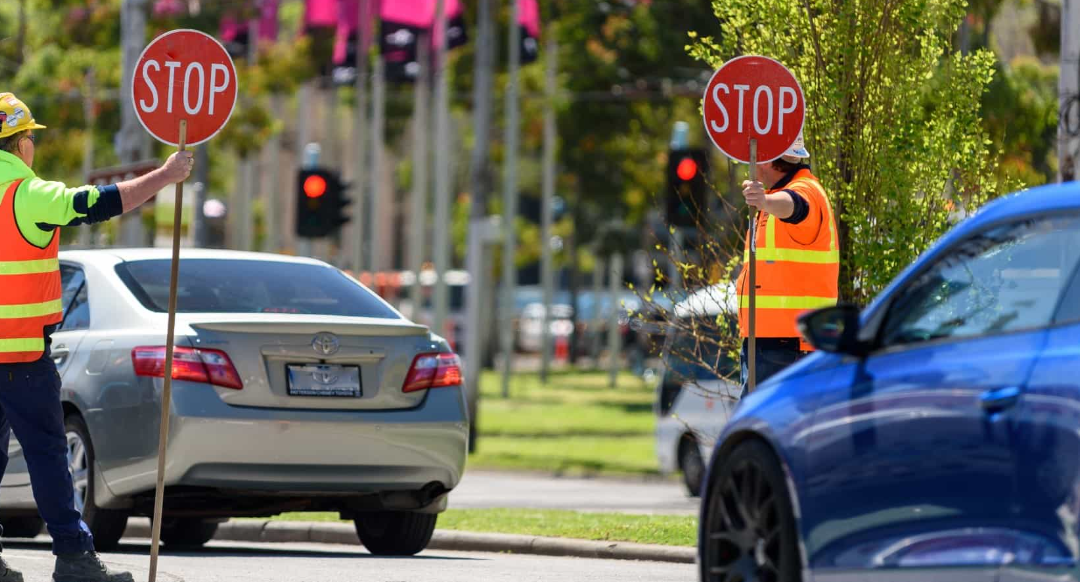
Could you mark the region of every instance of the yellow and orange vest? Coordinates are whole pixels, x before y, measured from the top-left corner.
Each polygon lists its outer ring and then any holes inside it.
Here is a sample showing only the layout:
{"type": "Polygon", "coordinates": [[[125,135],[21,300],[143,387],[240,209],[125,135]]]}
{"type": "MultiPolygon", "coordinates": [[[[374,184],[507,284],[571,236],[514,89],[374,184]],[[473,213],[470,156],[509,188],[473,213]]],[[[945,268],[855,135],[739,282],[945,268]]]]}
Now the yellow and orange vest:
{"type": "Polygon", "coordinates": [[[33,362],[44,354],[44,327],[62,322],[62,289],[58,258],[59,242],[59,228],[55,229],[49,244],[42,248],[36,247],[24,238],[16,222],[14,201],[23,180],[15,180],[4,192],[0,204],[0,364],[33,362]]]}
{"type": "MultiPolygon", "coordinates": [[[[806,197],[812,212],[821,211],[821,225],[815,238],[806,245],[797,241],[792,236],[793,225],[783,222],[765,212],[757,213],[756,278],[757,287],[755,333],[756,337],[779,338],[799,338],[803,350],[813,349],[800,336],[796,326],[796,318],[806,311],[837,304],[838,293],[839,255],[834,215],[826,193],[816,178],[806,168],[797,172],[789,183],[768,193],[791,189],[806,197]]],[[[744,265],[737,282],[739,305],[739,325],[741,337],[748,337],[749,303],[748,266],[750,255],[748,232],[744,258],[744,265]]]]}

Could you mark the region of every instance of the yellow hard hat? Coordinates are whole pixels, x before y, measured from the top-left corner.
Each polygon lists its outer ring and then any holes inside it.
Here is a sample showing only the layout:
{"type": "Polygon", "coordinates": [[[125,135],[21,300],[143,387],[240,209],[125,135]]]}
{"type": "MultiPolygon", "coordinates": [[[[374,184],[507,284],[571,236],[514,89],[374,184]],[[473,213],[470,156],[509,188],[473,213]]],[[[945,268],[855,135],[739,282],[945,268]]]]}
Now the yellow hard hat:
{"type": "Polygon", "coordinates": [[[10,92],[0,93],[0,139],[5,138],[22,131],[34,129],[42,129],[46,127],[35,122],[30,109],[10,92]]]}

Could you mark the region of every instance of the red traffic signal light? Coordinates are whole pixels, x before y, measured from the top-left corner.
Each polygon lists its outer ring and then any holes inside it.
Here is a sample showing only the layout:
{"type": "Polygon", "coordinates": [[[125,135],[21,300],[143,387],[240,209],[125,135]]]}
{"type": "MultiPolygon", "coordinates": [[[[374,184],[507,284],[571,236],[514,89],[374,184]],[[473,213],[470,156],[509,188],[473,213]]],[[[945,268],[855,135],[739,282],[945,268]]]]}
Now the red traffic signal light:
{"type": "Polygon", "coordinates": [[[677,176],[684,181],[690,181],[696,176],[698,169],[698,164],[692,157],[686,157],[679,162],[676,171],[677,176]]]}
{"type": "Polygon", "coordinates": [[[326,192],[327,186],[326,180],[322,176],[316,175],[310,175],[303,181],[303,191],[308,198],[317,198],[321,196],[326,192]]]}

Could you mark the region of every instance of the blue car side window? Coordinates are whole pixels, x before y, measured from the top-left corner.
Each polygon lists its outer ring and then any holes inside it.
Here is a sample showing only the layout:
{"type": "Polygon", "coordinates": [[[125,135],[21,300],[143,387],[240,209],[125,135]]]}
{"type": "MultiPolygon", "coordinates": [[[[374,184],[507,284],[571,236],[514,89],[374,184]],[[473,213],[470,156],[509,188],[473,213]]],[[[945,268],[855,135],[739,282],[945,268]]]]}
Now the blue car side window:
{"type": "Polygon", "coordinates": [[[962,241],[907,285],[891,308],[881,336],[883,346],[915,343],[939,339],[970,337],[1042,327],[1051,323],[1059,298],[1071,279],[1080,255],[1080,216],[1056,216],[1033,218],[994,227],[976,234],[962,241]]]}

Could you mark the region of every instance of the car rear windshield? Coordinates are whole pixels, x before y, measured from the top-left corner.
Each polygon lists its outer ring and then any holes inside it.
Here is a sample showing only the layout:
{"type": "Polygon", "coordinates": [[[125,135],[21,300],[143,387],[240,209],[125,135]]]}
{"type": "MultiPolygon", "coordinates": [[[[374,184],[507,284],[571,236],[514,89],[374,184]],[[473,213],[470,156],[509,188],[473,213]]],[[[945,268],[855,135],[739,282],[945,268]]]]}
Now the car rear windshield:
{"type": "MultiPolygon", "coordinates": [[[[399,315],[376,296],[335,268],[317,265],[282,262],[216,259],[184,259],[180,261],[177,303],[177,311],[185,313],[286,313],[400,319],[399,315]]],[[[166,313],[169,299],[170,261],[165,259],[130,261],[117,265],[116,272],[147,310],[166,313]]]]}

